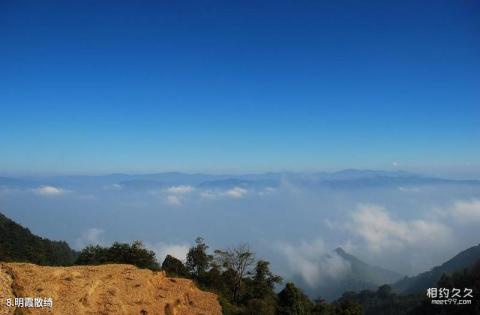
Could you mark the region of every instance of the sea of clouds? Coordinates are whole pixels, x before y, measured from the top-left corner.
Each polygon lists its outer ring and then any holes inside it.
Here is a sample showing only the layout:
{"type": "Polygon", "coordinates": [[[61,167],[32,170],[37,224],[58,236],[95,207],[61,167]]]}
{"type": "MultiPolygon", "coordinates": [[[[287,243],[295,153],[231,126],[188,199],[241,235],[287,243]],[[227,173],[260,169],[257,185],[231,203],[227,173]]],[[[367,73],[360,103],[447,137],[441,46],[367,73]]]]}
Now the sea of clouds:
{"type": "Polygon", "coordinates": [[[306,284],[312,286],[326,278],[341,277],[350,266],[331,250],[339,246],[348,252],[368,262],[408,275],[414,275],[444,261],[468,247],[479,243],[480,232],[477,228],[480,222],[480,185],[476,182],[410,182],[406,185],[384,184],[384,180],[374,185],[320,185],[316,182],[304,182],[283,177],[276,181],[235,181],[204,184],[200,180],[191,182],[174,181],[176,183],[128,182],[101,179],[49,180],[37,179],[22,185],[0,184],[0,212],[30,228],[32,232],[49,238],[66,240],[73,248],[80,249],[89,244],[109,244],[116,240],[126,242],[141,240],[156,253],[160,261],[168,254],[184,260],[189,247],[197,236],[203,236],[212,249],[232,246],[246,242],[256,251],[257,257],[270,260],[274,270],[286,278],[302,277],[306,284]]]}

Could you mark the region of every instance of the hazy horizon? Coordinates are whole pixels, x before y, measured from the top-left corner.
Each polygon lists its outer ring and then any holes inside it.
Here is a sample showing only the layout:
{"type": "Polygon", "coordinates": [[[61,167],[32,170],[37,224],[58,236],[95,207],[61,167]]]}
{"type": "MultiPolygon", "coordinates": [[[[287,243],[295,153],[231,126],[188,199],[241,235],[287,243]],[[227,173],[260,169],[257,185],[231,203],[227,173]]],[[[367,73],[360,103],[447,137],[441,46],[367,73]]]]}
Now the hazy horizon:
{"type": "Polygon", "coordinates": [[[42,178],[48,177],[77,176],[104,176],[119,175],[138,176],[174,173],[189,175],[200,175],[231,176],[260,175],[269,173],[284,174],[292,173],[301,174],[330,173],[331,174],[346,171],[403,172],[415,176],[434,177],[457,180],[475,180],[480,179],[480,173],[460,171],[443,170],[429,171],[414,169],[407,170],[393,165],[391,168],[349,168],[327,169],[322,168],[297,170],[295,169],[275,169],[243,171],[230,169],[212,171],[206,170],[187,170],[187,171],[172,169],[144,171],[142,172],[130,171],[126,169],[122,171],[108,172],[109,171],[101,172],[46,172],[39,173],[33,172],[18,172],[0,171],[0,177],[4,177],[31,178],[35,177],[42,178]]]}

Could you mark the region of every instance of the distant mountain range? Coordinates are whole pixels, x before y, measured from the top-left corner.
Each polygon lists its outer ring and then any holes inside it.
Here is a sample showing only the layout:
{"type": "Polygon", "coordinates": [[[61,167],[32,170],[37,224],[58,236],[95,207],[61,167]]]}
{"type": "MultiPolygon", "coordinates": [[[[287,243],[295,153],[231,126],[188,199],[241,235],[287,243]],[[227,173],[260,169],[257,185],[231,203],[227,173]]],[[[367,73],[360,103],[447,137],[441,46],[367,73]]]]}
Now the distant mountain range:
{"type": "Polygon", "coordinates": [[[274,187],[286,182],[292,183],[304,186],[318,186],[337,189],[366,188],[380,186],[398,186],[444,184],[459,184],[480,185],[480,180],[453,180],[419,175],[402,171],[388,171],[348,169],[336,172],[316,172],[310,173],[276,172],[253,174],[231,175],[190,174],[175,172],[130,175],[126,174],[116,174],[92,176],[18,177],[0,177],[0,187],[17,188],[32,188],[44,185],[61,186],[65,188],[92,189],[106,188],[110,185],[118,185],[119,188],[136,190],[147,189],[156,189],[171,185],[189,185],[207,189],[242,187],[274,187]]]}
{"type": "Polygon", "coordinates": [[[30,231],[6,217],[0,213],[0,261],[10,262],[29,262],[41,265],[71,265],[76,258],[77,253],[69,247],[68,243],[61,241],[54,241],[34,235],[30,231]]]}
{"type": "Polygon", "coordinates": [[[232,178],[210,181],[206,181],[198,185],[197,187],[207,189],[230,189],[236,187],[241,187],[250,188],[257,187],[255,188],[264,187],[276,187],[280,184],[277,180],[271,179],[265,179],[251,180],[232,178]]]}
{"type": "Polygon", "coordinates": [[[472,267],[476,262],[480,261],[480,244],[469,248],[461,252],[446,262],[433,268],[429,271],[421,273],[413,277],[406,277],[392,284],[392,288],[399,293],[419,293],[426,292],[427,288],[434,287],[443,274],[449,274],[463,269],[472,267]]]}

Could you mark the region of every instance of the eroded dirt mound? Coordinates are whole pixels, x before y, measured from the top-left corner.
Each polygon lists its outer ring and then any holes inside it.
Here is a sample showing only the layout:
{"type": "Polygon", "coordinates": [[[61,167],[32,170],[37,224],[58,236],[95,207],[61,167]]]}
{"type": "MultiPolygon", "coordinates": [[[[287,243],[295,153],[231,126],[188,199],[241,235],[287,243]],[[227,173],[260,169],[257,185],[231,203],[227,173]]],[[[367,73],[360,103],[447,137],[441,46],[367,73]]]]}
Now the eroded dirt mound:
{"type": "Polygon", "coordinates": [[[58,267],[48,267],[19,263],[0,263],[0,314],[79,314],[105,314],[148,315],[152,314],[171,315],[212,315],[221,314],[221,308],[215,294],[210,293],[199,290],[190,280],[166,277],[163,272],[154,272],[129,265],[117,265],[58,267]],[[8,301],[18,305],[23,303],[24,307],[6,307],[8,301]],[[52,307],[48,307],[48,298],[52,299],[52,307]]]}

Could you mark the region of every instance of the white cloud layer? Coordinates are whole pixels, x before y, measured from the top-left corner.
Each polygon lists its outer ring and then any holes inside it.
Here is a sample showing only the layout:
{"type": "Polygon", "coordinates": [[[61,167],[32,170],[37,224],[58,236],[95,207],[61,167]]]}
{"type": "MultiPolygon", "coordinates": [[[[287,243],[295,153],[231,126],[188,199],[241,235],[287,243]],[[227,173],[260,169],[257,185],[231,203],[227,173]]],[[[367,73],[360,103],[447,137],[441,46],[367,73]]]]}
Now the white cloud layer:
{"type": "Polygon", "coordinates": [[[115,184],[107,185],[102,188],[105,190],[122,190],[123,188],[124,187],[120,184],[116,183],[115,184]]]}
{"type": "Polygon", "coordinates": [[[421,220],[423,219],[408,220],[396,219],[392,218],[385,208],[374,205],[359,205],[356,211],[351,214],[351,222],[347,224],[349,230],[354,234],[360,237],[366,244],[369,250],[376,252],[380,252],[386,250],[399,250],[408,247],[415,247],[419,244],[430,246],[440,246],[450,239],[452,233],[450,228],[442,223],[431,220],[421,220]]]}
{"type": "Polygon", "coordinates": [[[263,196],[271,194],[275,192],[276,191],[275,188],[271,187],[265,187],[264,189],[258,192],[259,197],[260,196],[263,196]]]}
{"type": "Polygon", "coordinates": [[[194,187],[187,185],[182,185],[178,186],[172,186],[168,188],[167,187],[167,192],[173,194],[185,194],[194,191],[194,187]]]}
{"type": "Polygon", "coordinates": [[[95,228],[90,228],[84,232],[76,241],[76,247],[80,249],[86,246],[91,245],[101,245],[104,243],[103,239],[104,231],[103,229],[95,228]]]}
{"type": "Polygon", "coordinates": [[[248,194],[248,190],[240,187],[235,187],[224,191],[216,190],[209,190],[201,191],[199,194],[200,198],[207,200],[214,200],[219,198],[226,197],[234,199],[240,199],[244,197],[248,194]]]}
{"type": "Polygon", "coordinates": [[[181,205],[181,201],[179,197],[175,195],[168,195],[166,199],[166,203],[170,205],[178,206],[181,205]]]}
{"type": "Polygon", "coordinates": [[[239,187],[235,187],[231,189],[226,191],[225,194],[227,196],[233,198],[241,198],[245,196],[248,192],[246,189],[239,187]]]}
{"type": "Polygon", "coordinates": [[[51,186],[41,186],[33,190],[34,193],[38,195],[45,196],[57,196],[62,195],[66,193],[68,193],[68,191],[63,189],[51,186]]]}
{"type": "Polygon", "coordinates": [[[202,191],[201,193],[200,191],[200,196],[202,199],[213,200],[217,198],[218,196],[218,194],[212,191],[202,191]]]}
{"type": "Polygon", "coordinates": [[[281,243],[277,244],[277,248],[281,254],[283,254],[287,260],[288,266],[292,273],[300,275],[305,283],[312,288],[316,287],[323,280],[327,278],[340,278],[350,271],[350,264],[331,250],[327,248],[325,244],[320,238],[312,242],[302,242],[299,244],[281,243]]]}
{"type": "Polygon", "coordinates": [[[159,261],[160,265],[168,254],[180,260],[185,262],[188,251],[190,247],[188,244],[172,244],[164,243],[160,242],[152,245],[147,243],[147,247],[152,249],[155,253],[158,261],[159,261]]]}
{"type": "Polygon", "coordinates": [[[455,202],[451,211],[451,214],[456,221],[463,224],[476,224],[480,223],[480,200],[476,199],[471,200],[461,201],[455,202]]]}

